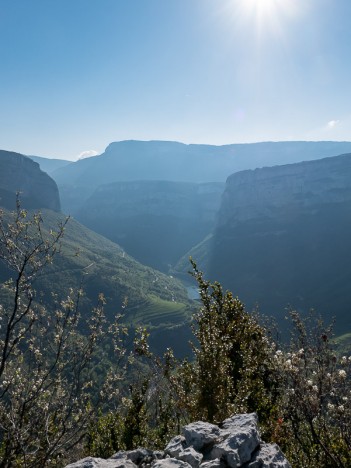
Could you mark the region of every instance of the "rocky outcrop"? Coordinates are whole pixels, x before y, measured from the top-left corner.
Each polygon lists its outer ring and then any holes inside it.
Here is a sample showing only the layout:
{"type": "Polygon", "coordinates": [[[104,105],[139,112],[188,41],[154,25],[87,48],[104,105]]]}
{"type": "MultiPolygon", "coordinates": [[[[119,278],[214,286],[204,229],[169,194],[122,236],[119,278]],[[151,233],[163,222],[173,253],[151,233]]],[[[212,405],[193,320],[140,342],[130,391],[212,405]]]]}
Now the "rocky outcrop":
{"type": "Polygon", "coordinates": [[[41,209],[46,208],[55,211],[60,211],[60,201],[58,189],[56,183],[44,172],[40,170],[39,164],[27,157],[17,153],[0,150],[0,206],[12,210],[15,206],[16,193],[19,192],[22,206],[27,209],[41,209]]]}
{"type": "Polygon", "coordinates": [[[276,444],[267,444],[262,442],[257,425],[257,417],[255,413],[231,416],[218,426],[213,424],[199,421],[189,424],[183,428],[183,435],[176,436],[169,442],[164,451],[153,451],[142,448],[127,452],[118,452],[107,460],[89,457],[67,466],[66,468],[194,468],[265,468],[291,468],[290,464],[276,444]]]}

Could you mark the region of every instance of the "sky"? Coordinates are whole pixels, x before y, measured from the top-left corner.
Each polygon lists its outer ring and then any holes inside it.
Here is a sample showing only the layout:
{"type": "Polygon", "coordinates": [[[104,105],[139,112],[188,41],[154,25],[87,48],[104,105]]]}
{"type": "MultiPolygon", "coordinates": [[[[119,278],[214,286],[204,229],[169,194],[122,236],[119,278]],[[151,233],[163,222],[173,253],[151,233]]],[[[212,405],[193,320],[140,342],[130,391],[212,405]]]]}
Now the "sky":
{"type": "Polygon", "coordinates": [[[289,140],[351,140],[351,0],[0,0],[0,148],[25,154],[73,160],[102,152],[110,142],[131,139],[180,141],[186,143],[220,144],[289,140]]]}

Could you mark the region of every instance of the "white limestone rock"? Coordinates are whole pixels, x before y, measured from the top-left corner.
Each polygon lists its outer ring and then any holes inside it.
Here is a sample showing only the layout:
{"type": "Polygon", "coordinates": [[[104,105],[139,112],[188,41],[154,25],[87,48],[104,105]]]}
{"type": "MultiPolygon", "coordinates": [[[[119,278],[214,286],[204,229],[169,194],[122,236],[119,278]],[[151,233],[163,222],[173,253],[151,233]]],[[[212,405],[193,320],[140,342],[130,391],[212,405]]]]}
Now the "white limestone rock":
{"type": "Polygon", "coordinates": [[[218,458],[216,459],[204,462],[201,464],[201,468],[226,468],[226,464],[221,460],[218,458]]]}
{"type": "Polygon", "coordinates": [[[129,460],[124,458],[114,459],[109,459],[107,460],[99,458],[87,457],[75,463],[67,465],[66,468],[136,468],[136,465],[129,460]]]}
{"type": "Polygon", "coordinates": [[[282,452],[277,444],[272,444],[262,443],[259,449],[254,453],[251,461],[245,464],[245,468],[291,468],[290,464],[282,452]]]}
{"type": "Polygon", "coordinates": [[[183,433],[186,440],[187,446],[193,446],[196,451],[201,451],[206,448],[214,444],[220,440],[220,430],[218,426],[205,422],[198,421],[193,423],[189,424],[183,428],[183,433]]]}
{"type": "Polygon", "coordinates": [[[188,447],[179,454],[177,458],[190,464],[192,468],[198,468],[200,465],[203,458],[203,455],[195,450],[194,448],[190,447],[188,447]]]}
{"type": "Polygon", "coordinates": [[[232,433],[232,431],[237,431],[239,427],[245,430],[250,427],[252,431],[258,433],[258,418],[256,413],[249,413],[243,414],[234,415],[227,419],[222,422],[221,426],[221,430],[223,431],[232,433]]]}
{"type": "Polygon", "coordinates": [[[155,462],[152,464],[152,468],[190,468],[192,467],[188,463],[181,460],[178,460],[174,458],[164,458],[166,459],[159,460],[155,462]]]}
{"type": "Polygon", "coordinates": [[[187,447],[186,441],[184,436],[178,435],[171,439],[171,440],[167,445],[165,449],[165,452],[174,458],[178,458],[179,454],[187,447]]]}
{"type": "Polygon", "coordinates": [[[250,414],[236,415],[224,421],[222,425],[222,429],[221,433],[224,438],[222,441],[214,446],[210,454],[210,458],[213,459],[219,458],[223,460],[232,468],[236,468],[251,460],[252,455],[259,445],[261,441],[257,425],[257,416],[254,412],[250,414]]]}

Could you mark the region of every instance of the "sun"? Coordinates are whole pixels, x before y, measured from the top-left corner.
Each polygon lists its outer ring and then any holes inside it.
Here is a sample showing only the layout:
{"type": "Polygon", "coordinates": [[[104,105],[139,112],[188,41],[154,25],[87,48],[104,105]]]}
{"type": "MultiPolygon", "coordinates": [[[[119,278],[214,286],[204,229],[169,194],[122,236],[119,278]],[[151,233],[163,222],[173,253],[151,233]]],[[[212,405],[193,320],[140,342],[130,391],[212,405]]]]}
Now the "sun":
{"type": "Polygon", "coordinates": [[[297,1],[295,0],[232,0],[232,5],[240,15],[243,20],[253,22],[261,34],[264,31],[270,31],[277,34],[281,32],[281,23],[296,11],[297,1]]]}
{"type": "Polygon", "coordinates": [[[282,2],[282,0],[244,0],[246,7],[247,8],[252,11],[255,10],[257,14],[258,13],[263,14],[267,14],[279,7],[279,4],[283,3],[282,2]]]}
{"type": "Polygon", "coordinates": [[[288,0],[240,0],[240,7],[245,10],[247,14],[255,16],[258,19],[266,19],[270,17],[274,16],[279,13],[283,6],[287,4],[288,0]]]}

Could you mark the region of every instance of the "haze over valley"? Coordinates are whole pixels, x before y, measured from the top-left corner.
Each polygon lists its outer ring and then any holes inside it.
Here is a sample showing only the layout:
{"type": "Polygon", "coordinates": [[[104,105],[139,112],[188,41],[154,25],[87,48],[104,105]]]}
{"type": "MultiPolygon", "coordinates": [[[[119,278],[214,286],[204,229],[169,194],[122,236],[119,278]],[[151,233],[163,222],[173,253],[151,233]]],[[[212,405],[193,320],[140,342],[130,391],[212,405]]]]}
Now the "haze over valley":
{"type": "MultiPolygon", "coordinates": [[[[47,175],[26,157],[1,150],[1,203],[6,208],[14,208],[15,192],[20,191],[24,208],[51,209],[73,217],[67,228],[67,241],[82,250],[75,265],[72,245],[67,247],[70,252],[69,266],[56,269],[69,285],[84,277],[90,302],[100,289],[108,299],[108,309],[121,307],[124,298],[128,298],[130,311],[143,307],[137,315],[148,324],[148,311],[155,296],[153,289],[158,285],[157,300],[170,301],[170,317],[162,319],[170,328],[189,319],[191,306],[184,288],[191,285],[189,256],[193,257],[208,278],[219,281],[241,298],[251,310],[257,306],[261,313],[275,318],[283,328],[287,307],[305,312],[314,307],[327,320],[336,317],[336,327],[340,332],[351,329],[349,310],[351,299],[348,285],[351,278],[350,248],[351,142],[286,142],[220,146],[188,145],[172,142],[125,141],[110,144],[104,153],[76,162],[36,159],[52,176],[47,175]],[[182,304],[172,316],[172,302],[182,304]],[[168,275],[167,283],[160,288],[162,275],[168,275]],[[117,252],[115,260],[106,252],[110,249],[117,252]],[[170,286],[176,276],[184,282],[170,286]],[[99,240],[92,231],[113,242],[99,240]],[[84,249],[90,249],[98,249],[98,257],[84,249]],[[145,273],[139,274],[135,268],[143,268],[145,273]],[[283,160],[285,165],[274,165],[283,160]]],[[[59,215],[50,214],[51,223],[59,215]]],[[[54,284],[61,284],[62,280],[54,280],[54,284]]]]}

